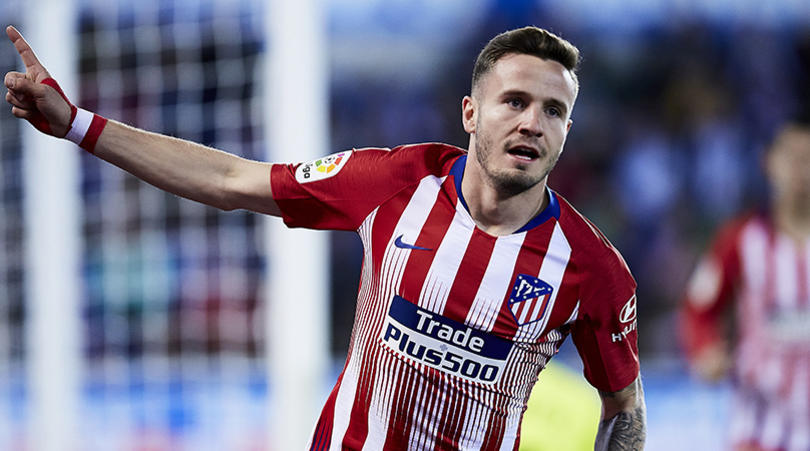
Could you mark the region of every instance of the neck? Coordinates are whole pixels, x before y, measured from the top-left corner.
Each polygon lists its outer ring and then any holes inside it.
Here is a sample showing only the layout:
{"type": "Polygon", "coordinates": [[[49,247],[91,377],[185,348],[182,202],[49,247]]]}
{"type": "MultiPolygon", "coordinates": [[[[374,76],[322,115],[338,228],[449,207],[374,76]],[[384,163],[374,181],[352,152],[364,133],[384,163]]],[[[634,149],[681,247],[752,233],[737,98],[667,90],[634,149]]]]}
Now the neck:
{"type": "Polygon", "coordinates": [[[774,203],[774,216],[777,227],[790,236],[799,241],[804,241],[810,239],[810,202],[806,201],[790,202],[782,200],[774,203]]]}
{"type": "Polygon", "coordinates": [[[511,234],[520,229],[545,208],[550,202],[547,193],[545,179],[528,190],[518,193],[507,193],[490,184],[476,171],[470,170],[469,159],[462,181],[462,193],[469,209],[471,217],[482,230],[492,235],[499,236],[511,234]]]}

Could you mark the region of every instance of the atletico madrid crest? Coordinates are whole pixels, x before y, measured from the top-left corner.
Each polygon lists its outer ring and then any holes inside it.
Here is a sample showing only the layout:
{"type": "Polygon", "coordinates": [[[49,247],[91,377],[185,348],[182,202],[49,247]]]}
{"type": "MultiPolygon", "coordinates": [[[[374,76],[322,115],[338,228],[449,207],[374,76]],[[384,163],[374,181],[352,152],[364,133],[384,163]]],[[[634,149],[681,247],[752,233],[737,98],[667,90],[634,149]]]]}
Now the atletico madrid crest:
{"type": "Polygon", "coordinates": [[[534,277],[523,274],[518,274],[508,301],[510,310],[515,320],[520,327],[543,319],[547,313],[549,300],[553,291],[553,287],[544,281],[534,277]]]}

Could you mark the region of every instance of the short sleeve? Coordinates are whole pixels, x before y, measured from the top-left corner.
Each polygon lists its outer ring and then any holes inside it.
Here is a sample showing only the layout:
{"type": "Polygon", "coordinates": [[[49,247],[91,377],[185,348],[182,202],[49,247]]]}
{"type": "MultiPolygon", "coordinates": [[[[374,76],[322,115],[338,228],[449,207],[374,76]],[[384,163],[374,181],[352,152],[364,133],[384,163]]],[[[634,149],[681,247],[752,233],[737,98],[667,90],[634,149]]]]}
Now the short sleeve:
{"type": "Polygon", "coordinates": [[[393,149],[379,148],[354,149],[340,152],[305,163],[291,164],[273,164],[271,175],[272,197],[280,208],[285,224],[291,227],[337,230],[356,230],[367,216],[378,206],[401,189],[419,181],[424,176],[431,173],[439,173],[447,168],[452,161],[462,153],[458,148],[441,144],[424,144],[397,147],[393,149]]]}
{"type": "Polygon", "coordinates": [[[623,389],[637,378],[639,371],[637,336],[637,310],[636,283],[623,259],[615,249],[606,241],[596,246],[596,253],[592,248],[581,256],[582,276],[579,292],[580,305],[577,318],[572,326],[572,337],[584,364],[584,373],[587,380],[596,388],[602,391],[613,392],[623,389]]]}

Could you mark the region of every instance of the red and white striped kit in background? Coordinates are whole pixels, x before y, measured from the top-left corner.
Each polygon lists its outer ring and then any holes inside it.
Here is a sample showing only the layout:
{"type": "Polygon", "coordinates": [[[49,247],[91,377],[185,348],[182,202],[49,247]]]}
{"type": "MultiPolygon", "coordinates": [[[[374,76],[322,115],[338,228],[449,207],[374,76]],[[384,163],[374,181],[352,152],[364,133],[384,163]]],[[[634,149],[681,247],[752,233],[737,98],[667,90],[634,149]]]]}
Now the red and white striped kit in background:
{"type": "Polygon", "coordinates": [[[734,381],[736,390],[735,403],[732,407],[731,439],[735,445],[750,444],[768,450],[810,450],[810,241],[799,242],[775,229],[770,218],[762,214],[752,214],[732,222],[720,231],[709,251],[697,268],[688,289],[684,319],[684,333],[688,354],[693,356],[703,348],[725,338],[723,322],[729,307],[736,307],[734,329],[735,358],[734,381]]]}
{"type": "Polygon", "coordinates": [[[638,376],[635,283],[620,255],[595,227],[550,189],[551,204],[520,231],[506,236],[491,236],[476,227],[459,192],[467,152],[445,144],[422,144],[395,148],[346,151],[303,165],[274,165],[271,177],[273,194],[288,226],[358,231],[366,250],[353,333],[346,365],[324,407],[310,443],[311,450],[435,450],[458,449],[511,450],[518,448],[521,418],[537,376],[570,332],[582,357],[587,379],[601,391],[619,391],[638,376]]]}

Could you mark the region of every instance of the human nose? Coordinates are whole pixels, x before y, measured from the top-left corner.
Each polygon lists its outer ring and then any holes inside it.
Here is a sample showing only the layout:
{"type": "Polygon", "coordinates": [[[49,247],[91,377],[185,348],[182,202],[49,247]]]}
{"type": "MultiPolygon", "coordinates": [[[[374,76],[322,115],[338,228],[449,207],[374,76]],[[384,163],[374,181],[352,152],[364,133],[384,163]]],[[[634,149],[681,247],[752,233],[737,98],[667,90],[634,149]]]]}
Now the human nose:
{"type": "Polygon", "coordinates": [[[538,137],[543,136],[542,117],[542,111],[538,108],[526,108],[523,112],[519,126],[519,131],[523,136],[538,137]]]}

